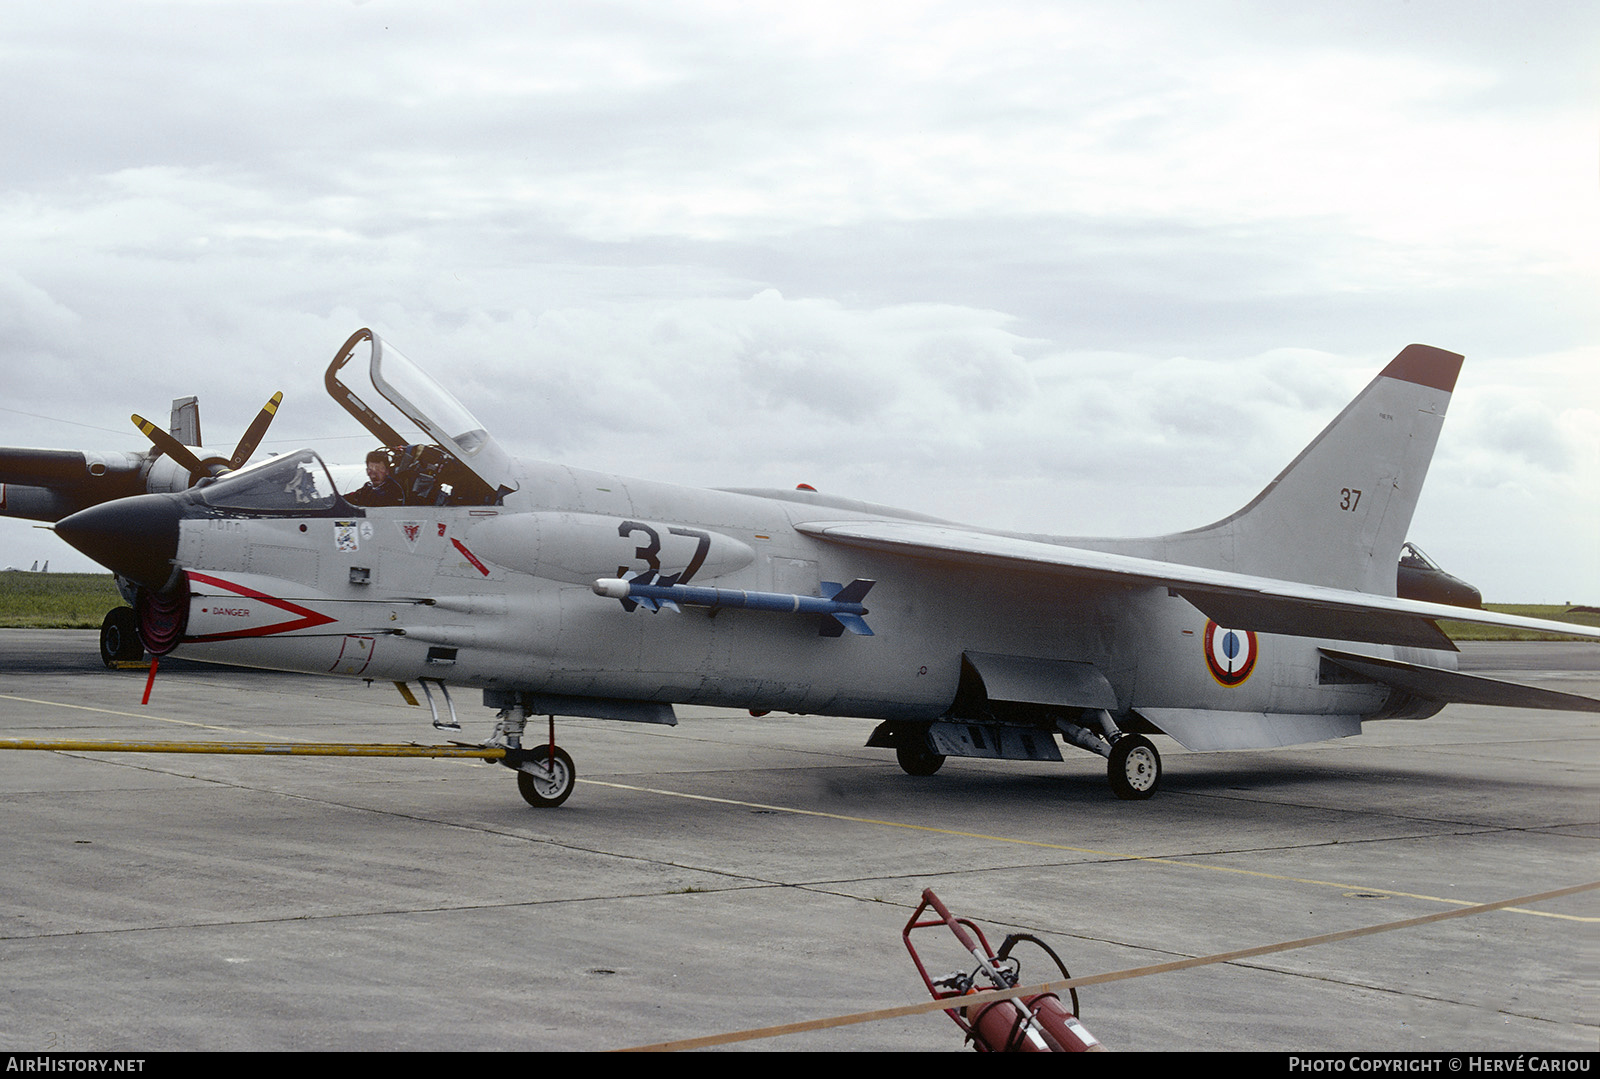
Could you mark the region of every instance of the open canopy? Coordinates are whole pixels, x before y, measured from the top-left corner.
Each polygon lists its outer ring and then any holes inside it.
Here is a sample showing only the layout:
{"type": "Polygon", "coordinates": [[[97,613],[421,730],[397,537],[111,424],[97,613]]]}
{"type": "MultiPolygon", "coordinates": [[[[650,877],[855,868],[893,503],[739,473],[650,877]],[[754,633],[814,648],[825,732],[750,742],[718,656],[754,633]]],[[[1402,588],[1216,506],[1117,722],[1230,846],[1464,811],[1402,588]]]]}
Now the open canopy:
{"type": "Polygon", "coordinates": [[[385,446],[394,449],[418,443],[417,435],[407,436],[404,431],[413,431],[442,450],[450,462],[442,481],[453,487],[457,502],[495,502],[517,487],[511,459],[465,406],[445,387],[369,329],[361,329],[348,340],[326,370],[325,383],[330,395],[357,419],[385,446]],[[367,380],[356,380],[362,388],[358,393],[339,378],[342,370],[352,360],[366,357],[367,380]]]}

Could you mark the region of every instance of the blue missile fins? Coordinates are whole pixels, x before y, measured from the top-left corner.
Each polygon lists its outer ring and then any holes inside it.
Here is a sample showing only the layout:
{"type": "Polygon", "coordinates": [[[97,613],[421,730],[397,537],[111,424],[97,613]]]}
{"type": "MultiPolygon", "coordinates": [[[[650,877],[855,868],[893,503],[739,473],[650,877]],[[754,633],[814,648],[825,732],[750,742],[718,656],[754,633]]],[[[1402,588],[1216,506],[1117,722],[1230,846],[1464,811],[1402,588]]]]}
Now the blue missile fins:
{"type": "Polygon", "coordinates": [[[675,584],[676,576],[657,578],[653,571],[625,579],[607,578],[596,580],[591,588],[597,595],[617,599],[629,610],[638,605],[654,612],[664,607],[678,611],[684,606],[743,609],[822,616],[819,634],[836,638],[846,631],[856,635],[869,636],[874,634],[862,617],[869,612],[861,601],[875,584],[873,580],[857,579],[846,585],[823,581],[819,587],[820,596],[751,591],[675,584]]]}
{"type": "Polygon", "coordinates": [[[819,587],[823,600],[834,604],[837,609],[826,611],[831,618],[823,620],[819,630],[821,636],[838,637],[846,630],[857,635],[873,635],[873,631],[867,626],[862,616],[868,612],[861,602],[875,583],[873,580],[855,579],[848,585],[842,586],[833,582],[822,582],[819,587]]]}

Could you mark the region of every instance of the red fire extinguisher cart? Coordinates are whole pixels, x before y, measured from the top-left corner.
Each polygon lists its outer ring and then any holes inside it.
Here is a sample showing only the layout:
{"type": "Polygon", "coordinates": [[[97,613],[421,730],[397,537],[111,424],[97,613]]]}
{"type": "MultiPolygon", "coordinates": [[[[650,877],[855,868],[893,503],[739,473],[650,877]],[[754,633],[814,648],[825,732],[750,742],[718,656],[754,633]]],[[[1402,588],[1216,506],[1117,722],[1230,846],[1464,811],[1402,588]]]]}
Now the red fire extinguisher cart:
{"type": "MultiPolygon", "coordinates": [[[[1010,954],[1016,944],[1026,942],[1043,950],[1055,963],[1064,979],[1071,975],[1051,947],[1029,933],[1008,935],[997,952],[992,949],[979,926],[967,919],[954,917],[930,888],[925,890],[920,904],[902,931],[904,943],[934,1000],[954,999],[984,991],[1014,988],[1020,984],[1020,962],[1010,954]],[[914,931],[945,925],[978,964],[971,973],[960,971],[938,978],[931,977],[910,937],[914,931]]],[[[963,1030],[978,1052],[1067,1052],[1104,1051],[1104,1047],[1077,1018],[1078,1002],[1074,988],[1070,1010],[1055,993],[1003,998],[979,1005],[951,1007],[945,1011],[963,1030]]]]}

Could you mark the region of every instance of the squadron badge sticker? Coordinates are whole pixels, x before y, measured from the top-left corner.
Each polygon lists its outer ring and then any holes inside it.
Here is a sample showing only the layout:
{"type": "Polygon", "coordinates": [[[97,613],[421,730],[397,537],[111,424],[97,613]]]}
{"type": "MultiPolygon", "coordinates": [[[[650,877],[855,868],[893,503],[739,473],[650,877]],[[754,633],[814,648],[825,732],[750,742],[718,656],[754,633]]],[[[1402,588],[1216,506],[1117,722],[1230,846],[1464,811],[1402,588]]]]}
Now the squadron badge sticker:
{"type": "Polygon", "coordinates": [[[1241,631],[1221,627],[1214,621],[1207,621],[1204,633],[1205,659],[1211,674],[1219,684],[1229,687],[1238,686],[1248,679],[1254,667],[1258,652],[1257,638],[1253,631],[1241,631]]]}

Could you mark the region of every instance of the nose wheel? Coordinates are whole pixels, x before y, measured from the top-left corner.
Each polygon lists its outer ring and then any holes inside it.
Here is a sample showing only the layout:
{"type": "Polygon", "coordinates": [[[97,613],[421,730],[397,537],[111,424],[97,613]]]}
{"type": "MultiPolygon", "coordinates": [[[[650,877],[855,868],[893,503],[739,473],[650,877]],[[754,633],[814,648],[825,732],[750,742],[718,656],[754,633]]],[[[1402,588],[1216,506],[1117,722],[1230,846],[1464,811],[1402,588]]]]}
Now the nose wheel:
{"type": "Polygon", "coordinates": [[[575,786],[576,774],[572,759],[565,750],[555,746],[553,756],[549,746],[542,746],[527,751],[525,761],[517,766],[517,780],[519,792],[528,804],[536,808],[554,808],[565,802],[575,786]]]}
{"type": "Polygon", "coordinates": [[[1108,778],[1113,791],[1120,800],[1142,800],[1152,797],[1158,786],[1161,769],[1160,757],[1154,745],[1141,735],[1125,734],[1111,745],[1108,762],[1108,778]]]}
{"type": "Polygon", "coordinates": [[[519,793],[530,806],[537,808],[554,808],[563,804],[572,793],[576,780],[576,770],[569,754],[555,744],[555,716],[550,713],[548,737],[542,744],[524,748],[522,742],[530,710],[527,701],[520,696],[507,701],[499,713],[494,733],[486,745],[503,747],[503,755],[499,761],[516,772],[519,793]]]}

